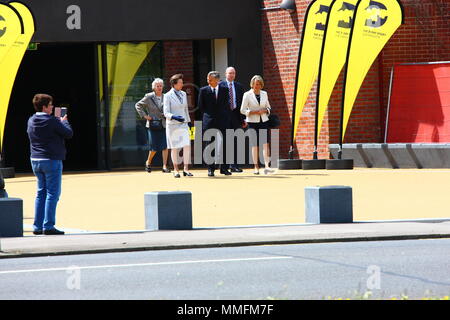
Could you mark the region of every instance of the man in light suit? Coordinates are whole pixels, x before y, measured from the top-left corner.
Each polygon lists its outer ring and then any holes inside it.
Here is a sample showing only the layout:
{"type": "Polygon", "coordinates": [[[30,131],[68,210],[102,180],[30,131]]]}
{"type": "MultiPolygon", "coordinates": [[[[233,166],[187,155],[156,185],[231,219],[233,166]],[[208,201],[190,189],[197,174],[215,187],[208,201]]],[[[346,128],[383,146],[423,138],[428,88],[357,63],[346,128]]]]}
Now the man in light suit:
{"type": "MultiPolygon", "coordinates": [[[[228,176],[232,174],[228,170],[229,165],[225,164],[226,160],[226,139],[225,141],[226,134],[225,130],[231,128],[231,112],[229,104],[229,97],[228,88],[219,86],[220,76],[219,72],[215,71],[208,72],[207,80],[209,85],[201,88],[198,97],[198,106],[203,115],[202,119],[203,123],[203,132],[209,129],[216,129],[222,134],[221,153],[223,157],[223,163],[220,164],[220,173],[228,176]]],[[[217,164],[213,163],[208,165],[208,176],[213,177],[216,166],[217,164]]]]}
{"type": "MultiPolygon", "coordinates": [[[[231,112],[231,125],[230,129],[236,130],[242,128],[246,128],[245,116],[241,114],[240,109],[242,103],[242,99],[244,94],[244,88],[239,82],[235,81],[236,75],[236,71],[234,67],[228,67],[225,72],[226,81],[221,81],[219,85],[224,88],[228,88],[229,96],[229,104],[231,112]]],[[[235,150],[234,154],[235,156],[234,163],[230,164],[230,172],[243,172],[243,170],[239,168],[237,161],[237,149],[235,145],[235,150]]]]}

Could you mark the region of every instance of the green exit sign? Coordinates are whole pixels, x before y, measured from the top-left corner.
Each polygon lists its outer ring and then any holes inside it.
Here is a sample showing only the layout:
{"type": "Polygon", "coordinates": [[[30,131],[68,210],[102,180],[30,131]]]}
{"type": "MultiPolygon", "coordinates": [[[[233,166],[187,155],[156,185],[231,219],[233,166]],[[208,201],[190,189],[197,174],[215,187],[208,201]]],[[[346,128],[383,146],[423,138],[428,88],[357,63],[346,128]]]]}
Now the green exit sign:
{"type": "Polygon", "coordinates": [[[38,43],[30,43],[28,46],[27,50],[37,50],[38,48],[38,43]]]}

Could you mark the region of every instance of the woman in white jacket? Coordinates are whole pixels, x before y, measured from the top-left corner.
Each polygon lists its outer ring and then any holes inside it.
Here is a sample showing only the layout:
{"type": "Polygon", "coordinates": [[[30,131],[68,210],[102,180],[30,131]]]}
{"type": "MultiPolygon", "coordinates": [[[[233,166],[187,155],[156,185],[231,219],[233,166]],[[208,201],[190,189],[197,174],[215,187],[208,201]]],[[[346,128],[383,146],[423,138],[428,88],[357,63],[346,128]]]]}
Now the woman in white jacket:
{"type": "Polygon", "coordinates": [[[252,148],[252,155],[254,166],[254,174],[259,174],[259,145],[263,144],[263,153],[265,168],[263,173],[268,174],[274,172],[269,168],[270,157],[268,136],[269,138],[269,129],[268,124],[271,107],[269,103],[267,92],[262,90],[264,86],[264,81],[262,77],[256,74],[250,81],[250,87],[253,88],[244,93],[241,109],[241,113],[246,116],[246,121],[248,124],[250,130],[254,130],[256,139],[257,140],[250,138],[250,144],[252,148]]]}
{"type": "Polygon", "coordinates": [[[191,146],[189,128],[188,124],[191,120],[189,115],[187,98],[187,94],[182,90],[183,86],[183,74],[177,74],[171,77],[170,81],[172,88],[169,92],[164,95],[164,115],[166,119],[166,126],[167,146],[171,151],[171,155],[174,168],[174,178],[180,178],[180,175],[178,166],[181,162],[179,159],[179,155],[180,149],[183,149],[183,162],[184,166],[183,173],[184,176],[194,176],[189,172],[189,168],[191,153],[191,146]]]}

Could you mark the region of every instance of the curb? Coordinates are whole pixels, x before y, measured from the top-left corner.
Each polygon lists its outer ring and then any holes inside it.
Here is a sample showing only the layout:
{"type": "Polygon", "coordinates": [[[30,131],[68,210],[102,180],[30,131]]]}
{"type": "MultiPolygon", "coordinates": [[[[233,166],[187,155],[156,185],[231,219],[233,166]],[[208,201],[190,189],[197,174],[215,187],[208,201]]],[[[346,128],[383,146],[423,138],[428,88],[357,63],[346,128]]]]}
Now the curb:
{"type": "Polygon", "coordinates": [[[408,235],[388,235],[384,236],[378,235],[364,237],[358,236],[354,237],[303,239],[298,239],[286,240],[280,239],[272,240],[250,241],[211,243],[174,244],[147,246],[135,246],[119,248],[117,247],[109,248],[87,249],[64,250],[58,251],[36,252],[6,252],[0,251],[0,259],[6,259],[49,256],[76,255],[87,254],[112,253],[131,252],[147,251],[168,250],[198,249],[207,248],[221,248],[230,247],[253,246],[276,245],[303,244],[335,243],[342,242],[386,241],[412,240],[427,239],[435,239],[450,238],[450,234],[412,234],[408,235]]]}

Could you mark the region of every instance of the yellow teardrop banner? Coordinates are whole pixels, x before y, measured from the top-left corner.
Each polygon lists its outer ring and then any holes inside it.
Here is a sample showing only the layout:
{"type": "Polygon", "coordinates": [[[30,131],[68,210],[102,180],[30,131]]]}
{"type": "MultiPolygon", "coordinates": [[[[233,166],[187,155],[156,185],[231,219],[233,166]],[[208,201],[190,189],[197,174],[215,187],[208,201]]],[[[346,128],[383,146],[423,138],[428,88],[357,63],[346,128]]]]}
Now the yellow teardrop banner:
{"type": "Polygon", "coordinates": [[[355,20],[354,26],[351,37],[347,61],[347,66],[344,89],[345,91],[343,105],[343,116],[342,141],[344,138],[346,130],[353,106],[361,86],[371,66],[383,48],[395,32],[403,22],[403,11],[400,2],[396,0],[361,0],[356,9],[355,20]]]}
{"type": "Polygon", "coordinates": [[[124,98],[137,72],[156,42],[143,42],[138,44],[130,43],[119,43],[116,47],[112,48],[108,44],[108,77],[112,84],[111,93],[110,126],[110,140],[112,141],[113,136],[117,119],[123,104],[124,98]]]}
{"type": "Polygon", "coordinates": [[[0,63],[8,53],[14,43],[18,37],[22,32],[22,25],[21,18],[15,10],[14,8],[7,4],[0,3],[0,63]]]}
{"type": "Polygon", "coordinates": [[[7,113],[11,94],[17,73],[26,50],[31,39],[35,31],[35,25],[33,16],[29,9],[23,4],[19,2],[11,2],[10,5],[15,8],[22,18],[24,29],[24,33],[18,36],[12,45],[8,53],[0,63],[0,89],[0,145],[3,146],[4,131],[7,113]]]}
{"type": "Polygon", "coordinates": [[[353,26],[356,7],[360,0],[335,0],[332,5],[330,11],[324,40],[318,84],[318,96],[317,100],[318,108],[318,131],[317,136],[320,136],[320,132],[330,98],[339,75],[346,62],[351,30],[353,26]]]}
{"type": "Polygon", "coordinates": [[[297,68],[297,76],[294,97],[294,110],[293,142],[295,145],[295,139],[298,127],[304,106],[318,73],[324,34],[326,27],[326,23],[329,10],[332,0],[315,0],[310,3],[306,12],[302,40],[300,47],[299,60],[297,68]]]}

